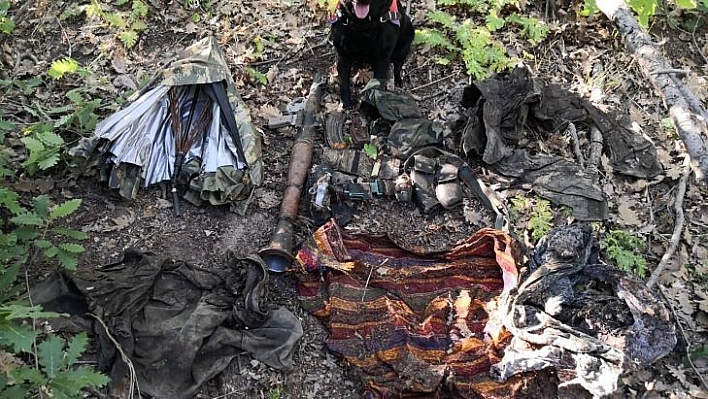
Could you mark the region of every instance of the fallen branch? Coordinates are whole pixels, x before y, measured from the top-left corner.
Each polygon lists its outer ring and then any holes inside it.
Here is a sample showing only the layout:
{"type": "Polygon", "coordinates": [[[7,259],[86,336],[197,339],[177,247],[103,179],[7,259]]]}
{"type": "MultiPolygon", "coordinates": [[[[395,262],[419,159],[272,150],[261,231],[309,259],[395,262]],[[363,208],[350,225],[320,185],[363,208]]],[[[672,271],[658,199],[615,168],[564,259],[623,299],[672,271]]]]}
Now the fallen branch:
{"type": "Polygon", "coordinates": [[[581,150],[576,128],[574,124],[570,122],[566,130],[573,140],[574,152],[576,156],[578,162],[581,168],[585,170],[585,161],[581,150]]]}
{"type": "Polygon", "coordinates": [[[664,298],[665,302],[669,305],[675,320],[686,344],[686,353],[689,354],[686,358],[689,364],[696,374],[702,385],[708,390],[708,384],[703,377],[700,371],[696,367],[692,360],[690,355],[691,351],[691,343],[687,335],[679,317],[674,306],[674,304],[667,294],[665,290],[662,286],[659,286],[659,290],[664,298]]]}
{"type": "Polygon", "coordinates": [[[705,121],[702,117],[706,111],[701,107],[700,111],[693,112],[682,92],[687,90],[678,79],[673,80],[670,74],[656,73],[658,71],[665,71],[672,68],[669,61],[662,55],[657,46],[648,35],[638,24],[635,18],[623,0],[597,0],[597,6],[609,19],[614,21],[619,31],[625,40],[627,49],[635,56],[642,72],[645,76],[660,93],[669,112],[672,121],[696,167],[697,180],[702,180],[708,178],[708,153],[702,134],[708,135],[708,129],[705,121]]]}
{"type": "Polygon", "coordinates": [[[687,166],[679,182],[674,205],[676,216],[674,230],[671,237],[668,248],[662,257],[659,264],[652,273],[646,285],[650,288],[654,285],[678,247],[683,229],[684,223],[685,221],[683,209],[683,204],[688,178],[690,176],[691,168],[687,166]]]}
{"type": "Polygon", "coordinates": [[[590,129],[590,146],[589,155],[587,161],[587,167],[595,171],[598,171],[598,167],[602,153],[603,143],[603,138],[602,134],[598,128],[593,124],[590,129]]]}

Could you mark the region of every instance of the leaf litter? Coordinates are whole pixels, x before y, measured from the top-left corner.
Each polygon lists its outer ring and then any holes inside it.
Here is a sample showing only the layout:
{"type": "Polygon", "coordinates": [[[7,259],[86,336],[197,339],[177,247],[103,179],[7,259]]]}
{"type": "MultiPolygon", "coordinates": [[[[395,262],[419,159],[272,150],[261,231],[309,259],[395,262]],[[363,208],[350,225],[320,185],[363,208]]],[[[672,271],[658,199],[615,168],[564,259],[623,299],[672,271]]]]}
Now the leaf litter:
{"type": "MultiPolygon", "coordinates": [[[[29,14],[18,19],[14,34],[0,39],[4,54],[0,62],[3,71],[13,71],[1,78],[27,79],[44,74],[54,60],[71,56],[93,72],[90,82],[94,95],[111,105],[117,96],[144,83],[156,67],[169,61],[177,50],[208,34],[216,34],[223,46],[237,86],[264,135],[265,179],[246,218],[225,214],[225,210],[188,208],[180,221],[171,217],[170,204],[156,188],[131,203],[114,202],[110,210],[102,198],[112,198],[107,190],[86,179],[76,180],[71,195],[86,198],[84,214],[74,219],[75,227],[91,233],[94,239],[80,259],[85,266],[109,262],[128,244],[146,250],[169,252],[172,257],[188,259],[205,268],[227,256],[228,251],[246,254],[267,245],[277,216],[295,129],[266,130],[267,119],[282,115],[291,99],[305,95],[314,71],[332,74],[335,56],[326,42],[328,14],[316,6],[317,1],[271,1],[220,0],[195,2],[200,5],[192,11],[176,0],[156,7],[157,2],[149,1],[148,28],[139,35],[136,46],[127,50],[110,29],[94,20],[43,18],[83,4],[79,2],[38,2],[29,14]],[[264,75],[267,83],[262,85],[248,73],[250,67],[264,75]]],[[[615,176],[606,157],[602,156],[603,190],[616,206],[607,228],[641,229],[651,243],[645,255],[654,267],[666,249],[673,227],[673,191],[682,172],[680,154],[683,144],[659,126],[667,112],[618,42],[611,41],[612,28],[606,20],[595,19],[554,26],[551,39],[534,48],[510,35],[503,37],[508,48],[534,55],[532,64],[540,76],[570,88],[603,107],[618,108],[631,103],[626,111],[656,145],[664,171],[664,181],[638,183],[615,176]]],[[[283,397],[356,397],[359,382],[351,370],[330,355],[323,344],[327,332],[308,313],[300,309],[290,276],[274,275],[269,284],[271,300],[285,304],[301,318],[305,334],[295,356],[295,370],[283,374],[245,358],[234,361],[224,373],[205,385],[198,397],[262,397],[282,387],[283,397]]],[[[708,344],[708,262],[705,238],[708,234],[707,187],[690,185],[686,194],[686,243],[694,242],[690,249],[683,244],[660,281],[678,322],[687,328],[685,339],[695,348],[708,344]]],[[[493,220],[476,201],[466,201],[463,210],[430,216],[386,202],[359,209],[348,229],[428,240],[444,248],[493,220]],[[380,223],[382,214],[391,220],[380,223]]],[[[414,48],[406,68],[406,89],[418,98],[427,115],[443,122],[459,111],[450,96],[454,88],[469,81],[454,67],[434,64],[430,49],[414,48]]],[[[666,397],[705,397],[693,371],[682,364],[686,355],[677,350],[654,367],[636,371],[616,397],[638,397],[652,392],[666,397]]],[[[83,84],[73,77],[54,82],[45,77],[44,87],[12,99],[0,96],[0,106],[21,122],[31,120],[27,108],[38,99],[46,108],[66,106],[65,93],[83,84]]],[[[51,176],[37,184],[20,182],[21,191],[63,193],[51,176]]],[[[706,98],[705,79],[690,73],[688,83],[700,100],[706,98]]],[[[432,0],[412,5],[416,23],[423,24],[425,11],[434,7],[432,0]]],[[[515,228],[527,238],[531,209],[527,209],[516,219],[515,228]]],[[[328,91],[322,108],[329,112],[339,109],[337,91],[328,91]]],[[[683,46],[684,68],[699,69],[684,56],[695,52],[686,43],[676,40],[672,45],[683,46]]],[[[503,198],[512,198],[511,192],[534,195],[502,183],[498,189],[503,198]]],[[[561,139],[546,150],[571,153],[561,139]]],[[[300,223],[295,241],[301,242],[310,231],[300,223]]],[[[356,78],[365,84],[371,73],[363,70],[356,78]]],[[[555,223],[566,223],[558,208],[555,223]]],[[[497,183],[492,176],[483,176],[487,184],[497,183]]],[[[706,46],[706,39],[696,35],[698,43],[706,46]]],[[[103,117],[111,110],[101,109],[103,117]]]]}

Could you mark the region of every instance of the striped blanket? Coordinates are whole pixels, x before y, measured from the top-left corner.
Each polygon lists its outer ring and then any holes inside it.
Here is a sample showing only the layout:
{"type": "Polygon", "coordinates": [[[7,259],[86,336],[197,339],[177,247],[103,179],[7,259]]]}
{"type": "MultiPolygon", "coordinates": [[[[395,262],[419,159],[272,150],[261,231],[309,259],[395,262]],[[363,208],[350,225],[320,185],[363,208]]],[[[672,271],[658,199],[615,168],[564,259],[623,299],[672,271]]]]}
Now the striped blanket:
{"type": "Polygon", "coordinates": [[[518,282],[516,261],[519,257],[518,249],[511,237],[497,230],[483,229],[449,251],[423,254],[419,251],[402,249],[387,238],[344,234],[332,220],[317,230],[310,241],[301,247],[296,258],[302,270],[299,288],[302,304],[306,309],[324,322],[330,334],[326,342],[328,349],[356,368],[363,378],[368,397],[440,397],[507,398],[521,395],[520,390],[529,388],[529,376],[514,377],[502,385],[489,377],[490,366],[500,360],[503,348],[510,338],[508,334],[486,322],[499,294],[516,286],[518,282]]]}

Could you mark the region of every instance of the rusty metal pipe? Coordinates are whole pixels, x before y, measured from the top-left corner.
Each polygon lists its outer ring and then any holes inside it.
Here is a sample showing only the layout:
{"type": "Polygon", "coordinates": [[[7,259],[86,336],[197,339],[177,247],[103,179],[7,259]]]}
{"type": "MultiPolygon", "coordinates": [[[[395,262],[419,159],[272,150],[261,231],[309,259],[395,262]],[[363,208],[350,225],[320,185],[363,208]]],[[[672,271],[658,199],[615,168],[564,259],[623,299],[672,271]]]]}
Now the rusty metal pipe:
{"type": "Polygon", "coordinates": [[[318,74],[315,77],[310,89],[304,110],[303,125],[295,140],[292,149],[287,179],[287,183],[284,193],[277,224],[269,245],[258,252],[270,271],[283,272],[291,264],[294,259],[292,252],[293,248],[293,225],[297,217],[299,209],[299,204],[305,182],[311,163],[313,154],[314,136],[316,125],[316,117],[320,107],[323,88],[322,76],[318,74]]]}

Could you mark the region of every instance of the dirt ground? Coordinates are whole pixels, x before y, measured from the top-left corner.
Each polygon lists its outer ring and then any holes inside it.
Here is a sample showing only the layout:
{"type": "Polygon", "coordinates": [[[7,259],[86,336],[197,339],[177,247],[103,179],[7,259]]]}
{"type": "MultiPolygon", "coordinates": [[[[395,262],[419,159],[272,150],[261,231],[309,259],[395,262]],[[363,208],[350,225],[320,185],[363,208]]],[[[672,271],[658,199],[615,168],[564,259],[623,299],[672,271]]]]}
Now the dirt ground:
{"type": "MultiPolygon", "coordinates": [[[[95,96],[110,99],[173,58],[176,51],[211,33],[219,38],[242,96],[263,134],[264,184],[256,190],[254,200],[244,217],[230,212],[227,208],[183,206],[183,217],[175,218],[163,191],[158,187],[142,190],[135,202],[122,201],[96,180],[71,173],[37,177],[26,189],[26,193],[50,192],[58,196],[83,198],[82,210],[69,223],[92,236],[79,266],[87,268],[115,261],[128,246],[159,253],[206,268],[232,255],[245,256],[269,244],[285,186],[290,151],[296,129],[267,130],[267,117],[296,97],[305,95],[316,71],[330,76],[322,108],[330,112],[339,105],[333,74],[335,54],[327,42],[327,15],[311,1],[269,1],[215,0],[189,12],[181,2],[150,1],[149,25],[133,49],[126,50],[107,27],[90,24],[83,17],[60,20],[56,16],[77,2],[25,1],[13,35],[0,39],[4,53],[2,61],[3,78],[26,78],[45,73],[54,59],[69,55],[94,71],[95,96]],[[270,77],[269,85],[261,85],[245,71],[251,67],[270,77]],[[260,54],[252,43],[256,37],[270,36],[260,54]],[[202,16],[196,23],[193,14],[202,16]]],[[[657,147],[664,172],[660,179],[650,182],[605,173],[602,188],[609,197],[611,215],[603,229],[621,228],[636,231],[650,243],[645,253],[651,270],[664,253],[674,226],[674,198],[682,161],[680,141],[660,127],[667,112],[654,90],[642,76],[632,58],[626,54],[610,23],[603,18],[576,18],[572,9],[551,23],[549,37],[537,47],[518,40],[510,33],[502,35],[512,55],[522,56],[537,76],[559,84],[587,98],[600,107],[626,113],[657,147]]],[[[687,220],[680,247],[660,281],[680,333],[676,350],[653,366],[626,375],[616,398],[694,397],[700,384],[695,371],[684,364],[685,351],[706,346],[708,322],[708,243],[708,190],[691,179],[684,206],[687,220]]],[[[298,307],[294,276],[287,273],[270,275],[269,298],[293,311],[303,323],[304,335],[295,353],[293,370],[281,373],[243,355],[203,388],[198,398],[356,398],[361,385],[355,373],[323,348],[327,332],[319,321],[298,307]]],[[[492,215],[473,199],[458,209],[425,215],[412,206],[380,199],[360,206],[347,230],[390,234],[448,249],[480,228],[490,226],[492,215]]],[[[435,63],[430,49],[415,45],[405,71],[405,91],[416,97],[429,118],[443,122],[454,121],[461,111],[453,93],[471,82],[460,66],[445,66],[435,63]]],[[[688,32],[657,24],[652,31],[677,67],[692,70],[686,81],[700,100],[706,101],[706,80],[707,31],[688,32]]],[[[528,187],[510,186],[508,181],[483,170],[482,178],[507,202],[518,195],[534,196],[528,187]]],[[[20,110],[39,99],[0,97],[0,107],[13,112],[16,122],[29,122],[30,116],[20,110]]],[[[47,80],[43,101],[61,105],[71,84],[47,80]]],[[[422,25],[435,2],[428,0],[413,3],[414,22],[422,25]]],[[[313,228],[305,217],[296,222],[296,245],[309,235],[313,228]]],[[[514,229],[524,235],[528,219],[520,216],[514,229]]],[[[557,208],[556,226],[570,221],[557,208]]],[[[707,365],[703,358],[695,367],[705,375],[707,365]]],[[[365,73],[357,79],[356,91],[369,78],[365,73]]],[[[541,16],[544,5],[527,5],[541,16]]],[[[320,130],[315,145],[325,145],[320,130]]],[[[39,279],[44,270],[33,273],[39,279]]]]}

